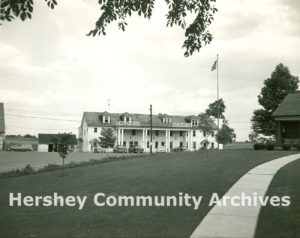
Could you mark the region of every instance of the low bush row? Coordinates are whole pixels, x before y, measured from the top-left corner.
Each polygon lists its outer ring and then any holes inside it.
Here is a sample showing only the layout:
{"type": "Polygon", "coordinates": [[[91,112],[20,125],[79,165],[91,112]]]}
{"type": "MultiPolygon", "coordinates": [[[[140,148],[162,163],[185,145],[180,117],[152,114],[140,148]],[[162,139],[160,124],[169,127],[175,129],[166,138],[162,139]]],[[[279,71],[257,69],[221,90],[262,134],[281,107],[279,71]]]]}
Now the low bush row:
{"type": "MultiPolygon", "coordinates": [[[[254,143],[253,148],[256,150],[262,150],[266,149],[269,150],[274,150],[274,149],[276,145],[275,143],[271,142],[267,143],[254,143]]],[[[295,149],[300,150],[300,144],[284,144],[281,146],[283,150],[290,150],[292,148],[297,148],[295,149]]]]}
{"type": "MultiPolygon", "coordinates": [[[[49,164],[39,169],[34,169],[31,165],[27,164],[25,168],[12,170],[11,171],[3,172],[0,173],[0,178],[4,178],[13,177],[24,176],[39,173],[48,172],[58,170],[62,170],[64,166],[57,164],[49,164]]],[[[143,157],[146,155],[139,155],[137,156],[127,156],[109,157],[102,159],[91,159],[88,161],[74,162],[70,162],[65,164],[64,168],[73,168],[87,166],[99,164],[109,162],[121,160],[134,158],[139,157],[143,157]]]]}

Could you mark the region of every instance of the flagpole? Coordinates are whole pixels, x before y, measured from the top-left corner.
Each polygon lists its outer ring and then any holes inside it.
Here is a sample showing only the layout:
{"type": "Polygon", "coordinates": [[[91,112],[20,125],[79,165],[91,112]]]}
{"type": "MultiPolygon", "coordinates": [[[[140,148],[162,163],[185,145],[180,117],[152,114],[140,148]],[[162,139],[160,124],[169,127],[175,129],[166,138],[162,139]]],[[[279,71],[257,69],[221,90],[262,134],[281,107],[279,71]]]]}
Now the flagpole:
{"type": "MultiPolygon", "coordinates": [[[[217,53],[217,102],[219,99],[219,58],[217,53]]],[[[218,133],[219,131],[219,106],[220,106],[218,101],[217,108],[217,115],[218,119],[217,117],[218,133]]],[[[217,142],[218,150],[219,148],[219,142],[217,142]]]]}

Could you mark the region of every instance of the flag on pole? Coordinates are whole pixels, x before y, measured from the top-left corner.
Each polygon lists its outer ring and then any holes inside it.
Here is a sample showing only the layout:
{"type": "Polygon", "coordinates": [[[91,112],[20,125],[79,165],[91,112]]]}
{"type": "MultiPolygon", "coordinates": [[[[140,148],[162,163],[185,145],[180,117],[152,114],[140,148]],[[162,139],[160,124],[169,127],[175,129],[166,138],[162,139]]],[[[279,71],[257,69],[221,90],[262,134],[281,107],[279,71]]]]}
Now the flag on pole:
{"type": "Polygon", "coordinates": [[[213,65],[211,69],[211,71],[214,71],[216,69],[217,65],[217,60],[216,60],[213,65]]]}

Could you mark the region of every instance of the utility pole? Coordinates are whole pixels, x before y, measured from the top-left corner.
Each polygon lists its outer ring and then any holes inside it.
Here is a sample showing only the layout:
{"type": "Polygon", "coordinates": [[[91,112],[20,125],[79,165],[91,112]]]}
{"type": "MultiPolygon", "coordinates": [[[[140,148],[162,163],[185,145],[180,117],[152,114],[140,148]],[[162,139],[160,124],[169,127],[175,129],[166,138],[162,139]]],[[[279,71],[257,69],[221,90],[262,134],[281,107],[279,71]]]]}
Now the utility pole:
{"type": "Polygon", "coordinates": [[[150,106],[150,154],[152,154],[152,103],[150,106]]]}
{"type": "MultiPolygon", "coordinates": [[[[220,129],[219,124],[219,118],[220,114],[219,116],[220,112],[219,113],[220,109],[219,96],[219,58],[217,54],[217,66],[216,64],[217,70],[217,100],[218,104],[217,107],[218,113],[217,111],[218,115],[217,113],[218,119],[217,117],[218,130],[218,134],[220,129]]],[[[219,148],[219,142],[217,142],[218,150],[219,148]]]]}

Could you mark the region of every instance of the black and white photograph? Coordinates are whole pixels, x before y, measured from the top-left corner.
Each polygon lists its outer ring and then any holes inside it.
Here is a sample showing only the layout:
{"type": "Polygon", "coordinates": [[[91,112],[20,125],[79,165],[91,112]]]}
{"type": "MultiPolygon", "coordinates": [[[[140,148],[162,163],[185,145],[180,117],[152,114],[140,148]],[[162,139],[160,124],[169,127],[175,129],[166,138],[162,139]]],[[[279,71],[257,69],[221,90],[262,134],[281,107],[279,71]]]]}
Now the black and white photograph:
{"type": "Polygon", "coordinates": [[[0,0],[0,238],[194,238],[300,238],[300,27],[300,0],[28,0],[0,0]]]}

